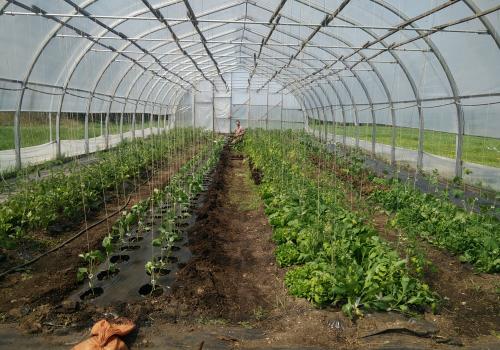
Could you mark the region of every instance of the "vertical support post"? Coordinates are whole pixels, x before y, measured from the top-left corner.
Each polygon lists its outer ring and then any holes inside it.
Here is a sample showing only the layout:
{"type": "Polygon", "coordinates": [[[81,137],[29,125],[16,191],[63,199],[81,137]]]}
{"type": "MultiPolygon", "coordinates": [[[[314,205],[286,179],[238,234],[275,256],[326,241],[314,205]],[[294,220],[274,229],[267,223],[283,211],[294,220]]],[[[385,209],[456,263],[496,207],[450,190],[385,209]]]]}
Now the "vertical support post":
{"type": "Polygon", "coordinates": [[[21,170],[21,138],[20,113],[21,115],[20,109],[20,105],[17,111],[16,109],[16,111],[14,117],[14,133],[15,155],[15,168],[19,170],[20,168],[21,170]]]}
{"type": "Polygon", "coordinates": [[[324,135],[325,145],[328,141],[327,124],[327,118],[326,109],[322,104],[323,118],[323,123],[324,135]]]}
{"type": "Polygon", "coordinates": [[[216,114],[215,107],[215,89],[216,88],[212,87],[212,133],[216,132],[215,131],[215,112],[216,114]]]}
{"type": "Polygon", "coordinates": [[[161,106],[158,114],[157,117],[157,124],[158,134],[160,134],[161,124],[160,125],[161,121],[160,123],[162,113],[162,109],[161,106]]]}
{"type": "Polygon", "coordinates": [[[143,113],[141,115],[141,129],[142,137],[144,140],[145,136],[145,111],[143,111],[143,113]]]}
{"type": "Polygon", "coordinates": [[[392,132],[391,139],[391,165],[395,167],[396,163],[396,137],[397,133],[396,124],[396,119],[394,107],[392,103],[392,101],[390,105],[391,113],[392,132]]]}
{"type": "Polygon", "coordinates": [[[135,136],[136,122],[136,112],[134,111],[132,115],[132,139],[135,140],[135,136]]]}
{"type": "Polygon", "coordinates": [[[48,115],[49,125],[49,142],[52,143],[53,139],[52,121],[52,112],[50,111],[48,115]]]}
{"type": "Polygon", "coordinates": [[[105,143],[105,149],[108,149],[109,147],[109,120],[111,104],[112,103],[110,100],[110,109],[109,107],[106,113],[104,129],[105,143]]]}
{"type": "Polygon", "coordinates": [[[281,102],[280,119],[280,129],[282,132],[283,128],[283,105],[284,107],[283,99],[284,101],[283,96],[283,92],[281,92],[281,102]]]}
{"type": "Polygon", "coordinates": [[[193,89],[191,95],[192,113],[192,124],[193,130],[196,126],[195,117],[195,104],[196,100],[195,96],[195,92],[193,89]]]}
{"type": "Polygon", "coordinates": [[[455,103],[457,108],[458,122],[458,128],[456,138],[456,153],[455,176],[458,178],[462,178],[463,174],[463,167],[462,158],[463,146],[464,124],[464,117],[463,110],[460,106],[460,99],[456,98],[455,103]]]}
{"type": "Polygon", "coordinates": [[[231,71],[230,76],[230,82],[231,88],[230,97],[230,101],[229,118],[229,128],[228,132],[231,133],[232,127],[232,114],[233,96],[232,98],[233,90],[233,74],[231,71]]]}
{"type": "Polygon", "coordinates": [[[417,101],[418,106],[419,118],[419,137],[418,144],[417,165],[417,172],[421,172],[423,167],[423,160],[424,138],[424,118],[420,100],[417,101]]]}
{"type": "Polygon", "coordinates": [[[84,123],[84,148],[85,154],[88,154],[89,152],[89,111],[87,110],[85,114],[84,123]]]}
{"type": "Polygon", "coordinates": [[[267,86],[266,92],[267,90],[266,99],[266,118],[265,122],[266,130],[268,130],[269,111],[269,83],[267,86]]]}
{"type": "Polygon", "coordinates": [[[61,112],[59,110],[56,115],[56,126],[55,124],[56,130],[55,129],[56,133],[56,159],[59,159],[61,156],[61,149],[60,130],[60,116],[61,112]]]}
{"type": "Polygon", "coordinates": [[[154,134],[153,133],[153,127],[152,129],[153,121],[154,110],[154,106],[153,104],[151,113],[149,113],[149,123],[150,135],[154,134]]]}
{"type": "Polygon", "coordinates": [[[332,123],[333,141],[334,146],[336,143],[336,120],[333,105],[330,105],[331,112],[332,118],[332,123]]]}
{"type": "Polygon", "coordinates": [[[359,118],[357,106],[358,105],[354,104],[354,100],[352,100],[354,105],[353,104],[354,112],[354,116],[355,134],[355,142],[356,148],[359,148],[359,118]]]}
{"type": "Polygon", "coordinates": [[[89,120],[91,105],[93,96],[92,92],[89,96],[88,102],[86,110],[84,125],[84,148],[85,154],[88,154],[90,150],[89,149],[89,120]]]}
{"type": "Polygon", "coordinates": [[[251,83],[249,80],[249,84],[248,91],[249,92],[248,101],[247,117],[248,123],[248,128],[250,128],[250,124],[251,116],[250,112],[251,106],[251,96],[252,92],[251,87],[251,83]]]}
{"type": "Polygon", "coordinates": [[[120,122],[119,127],[120,137],[120,141],[123,142],[123,122],[124,112],[122,111],[120,115],[120,122]]]}
{"type": "Polygon", "coordinates": [[[163,116],[163,134],[166,134],[167,130],[167,117],[168,109],[169,108],[165,107],[165,112],[163,116]]]}
{"type": "Polygon", "coordinates": [[[375,157],[376,151],[376,122],[373,109],[373,106],[374,105],[370,104],[370,111],[372,115],[372,123],[371,138],[371,142],[372,156],[375,157]]]}
{"type": "Polygon", "coordinates": [[[246,118],[247,120],[247,126],[249,129],[250,125],[250,94],[251,94],[250,90],[250,86],[249,85],[248,91],[247,108],[246,118]]]}

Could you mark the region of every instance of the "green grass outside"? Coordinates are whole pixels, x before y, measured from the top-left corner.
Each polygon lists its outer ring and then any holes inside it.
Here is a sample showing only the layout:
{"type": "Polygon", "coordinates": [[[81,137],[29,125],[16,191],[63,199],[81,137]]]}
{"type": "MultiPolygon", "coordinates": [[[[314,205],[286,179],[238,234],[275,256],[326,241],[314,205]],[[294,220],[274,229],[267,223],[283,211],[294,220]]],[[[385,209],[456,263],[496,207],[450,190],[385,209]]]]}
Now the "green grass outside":
{"type": "MultiPolygon", "coordinates": [[[[36,121],[22,122],[21,131],[21,143],[22,147],[28,147],[50,142],[50,126],[47,122],[36,121]]],[[[60,134],[62,140],[77,139],[84,139],[84,122],[79,120],[65,119],[61,119],[60,134]]],[[[14,131],[12,123],[5,123],[0,123],[0,150],[14,149],[14,131]]],[[[101,136],[101,126],[100,121],[89,122],[89,138],[101,136]]],[[[120,130],[119,123],[109,122],[109,130],[110,134],[118,134],[120,130]]],[[[123,133],[132,130],[132,124],[124,121],[123,128],[123,133]]],[[[55,140],[55,126],[53,119],[52,132],[52,139],[55,140]]],[[[145,124],[149,127],[148,123],[145,124]]]]}
{"type": "MultiPolygon", "coordinates": [[[[491,138],[476,136],[464,135],[463,144],[463,160],[467,162],[486,165],[496,167],[500,167],[500,139],[491,138]]],[[[424,152],[440,156],[451,158],[455,158],[455,146],[456,138],[455,134],[429,130],[424,130],[424,152]]],[[[396,131],[396,147],[406,148],[413,150],[417,150],[418,146],[418,129],[403,127],[398,127],[396,131]]],[[[376,125],[376,142],[390,145],[392,140],[392,127],[388,126],[376,125]]],[[[345,135],[349,137],[355,137],[356,129],[355,125],[348,125],[344,128],[342,124],[336,124],[335,128],[337,135],[345,135]]],[[[359,139],[364,140],[371,141],[372,129],[372,125],[363,125],[359,127],[359,139]]],[[[324,126],[318,123],[310,123],[310,126],[315,129],[319,129],[324,130],[324,126]]],[[[333,133],[333,124],[328,122],[327,129],[329,133],[333,133]]]]}

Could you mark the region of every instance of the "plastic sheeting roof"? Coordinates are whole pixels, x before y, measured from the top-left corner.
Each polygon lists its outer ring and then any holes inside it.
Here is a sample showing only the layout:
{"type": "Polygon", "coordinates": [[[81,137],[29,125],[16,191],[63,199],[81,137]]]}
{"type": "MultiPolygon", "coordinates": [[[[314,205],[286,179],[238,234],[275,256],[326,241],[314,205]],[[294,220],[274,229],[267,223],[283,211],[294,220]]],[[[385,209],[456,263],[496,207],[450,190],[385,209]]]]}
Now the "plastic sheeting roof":
{"type": "Polygon", "coordinates": [[[382,117],[388,124],[411,125],[463,134],[466,126],[471,134],[498,137],[500,111],[498,107],[500,79],[500,2],[496,0],[341,0],[332,1],[308,0],[195,0],[0,0],[0,110],[17,110],[103,112],[111,105],[118,110],[134,111],[138,108],[174,108],[185,92],[196,88],[198,82],[204,80],[227,87],[227,73],[235,71],[247,71],[251,79],[262,78],[261,89],[272,81],[280,83],[284,91],[295,95],[308,111],[325,105],[344,114],[352,110],[357,121],[378,122],[382,117]],[[488,106],[488,113],[484,113],[480,106],[488,106]],[[417,117],[404,117],[406,111],[417,117]]]}

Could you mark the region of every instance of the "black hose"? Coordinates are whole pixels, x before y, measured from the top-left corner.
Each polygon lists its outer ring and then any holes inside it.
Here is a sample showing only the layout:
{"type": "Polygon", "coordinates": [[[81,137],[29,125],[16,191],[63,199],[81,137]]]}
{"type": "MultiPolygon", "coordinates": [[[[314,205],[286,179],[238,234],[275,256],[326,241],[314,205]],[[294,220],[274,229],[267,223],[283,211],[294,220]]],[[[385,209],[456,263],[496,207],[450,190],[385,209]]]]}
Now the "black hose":
{"type": "Polygon", "coordinates": [[[126,207],[127,207],[131,200],[131,196],[129,196],[126,203],[122,207],[111,214],[102,219],[95,223],[81,230],[77,233],[62,243],[48,251],[38,256],[27,262],[17,266],[13,267],[6,271],[0,274],[0,279],[9,274],[15,272],[24,268],[32,264],[51,253],[58,250],[64,246],[71,242],[89,230],[98,225],[122,211],[126,207]]]}

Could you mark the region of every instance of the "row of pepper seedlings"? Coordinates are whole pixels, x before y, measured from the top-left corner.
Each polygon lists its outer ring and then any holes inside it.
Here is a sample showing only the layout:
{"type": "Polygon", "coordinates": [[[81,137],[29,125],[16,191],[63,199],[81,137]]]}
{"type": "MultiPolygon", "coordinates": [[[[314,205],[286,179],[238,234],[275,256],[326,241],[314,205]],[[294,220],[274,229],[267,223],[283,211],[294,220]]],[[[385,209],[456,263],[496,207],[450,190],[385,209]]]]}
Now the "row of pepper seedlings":
{"type": "Polygon", "coordinates": [[[155,188],[150,197],[136,204],[128,211],[123,211],[120,218],[113,225],[110,233],[102,240],[102,250],[93,250],[79,255],[85,262],[85,266],[78,269],[77,276],[78,281],[86,281],[89,289],[79,295],[80,299],[85,300],[93,299],[101,295],[104,291],[102,287],[96,285],[97,281],[113,279],[120,272],[117,265],[127,261],[129,256],[122,253],[140,248],[139,242],[150,242],[151,246],[150,260],[145,263],[144,270],[150,278],[150,283],[142,286],[138,293],[142,295],[157,295],[163,292],[158,282],[160,277],[169,273],[168,265],[176,260],[172,257],[172,252],[179,248],[173,244],[183,239],[181,230],[187,227],[186,221],[191,215],[192,204],[206,187],[208,176],[218,162],[224,143],[224,139],[218,138],[211,144],[205,145],[200,152],[182,166],[176,174],[172,176],[167,186],[162,189],[155,188]]]}

